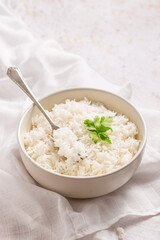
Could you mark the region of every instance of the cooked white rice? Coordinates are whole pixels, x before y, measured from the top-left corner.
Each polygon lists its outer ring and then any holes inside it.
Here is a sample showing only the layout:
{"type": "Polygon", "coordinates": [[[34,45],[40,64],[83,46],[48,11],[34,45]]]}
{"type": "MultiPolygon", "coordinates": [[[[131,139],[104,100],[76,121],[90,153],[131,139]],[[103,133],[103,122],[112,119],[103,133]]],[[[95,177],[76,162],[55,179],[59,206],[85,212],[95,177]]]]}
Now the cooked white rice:
{"type": "Polygon", "coordinates": [[[66,100],[65,103],[54,105],[53,109],[49,113],[55,124],[61,128],[53,132],[54,138],[54,142],[51,136],[52,132],[51,127],[42,114],[36,116],[32,118],[32,129],[24,135],[24,142],[25,148],[30,157],[36,161],[40,165],[46,169],[62,174],[76,176],[92,176],[107,173],[119,168],[128,163],[129,163],[138,150],[140,143],[140,141],[136,139],[137,131],[136,125],[130,121],[127,117],[116,113],[107,109],[100,103],[92,103],[86,99],[78,102],[71,100],[66,100]],[[89,119],[93,119],[97,114],[99,117],[106,116],[104,117],[113,116],[113,121],[111,125],[113,132],[107,130],[107,134],[110,138],[113,144],[106,144],[100,141],[95,144],[91,138],[89,138],[89,132],[84,125],[84,120],[89,119]]]}

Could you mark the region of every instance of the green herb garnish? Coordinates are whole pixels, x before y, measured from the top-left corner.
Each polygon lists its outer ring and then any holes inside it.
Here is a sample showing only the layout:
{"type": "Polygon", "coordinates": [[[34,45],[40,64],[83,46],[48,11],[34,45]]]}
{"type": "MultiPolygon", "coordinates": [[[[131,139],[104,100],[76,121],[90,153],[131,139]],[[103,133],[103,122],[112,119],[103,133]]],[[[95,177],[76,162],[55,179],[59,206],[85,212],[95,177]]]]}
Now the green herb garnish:
{"type": "Polygon", "coordinates": [[[109,144],[111,144],[111,141],[108,135],[105,134],[105,132],[110,130],[111,132],[113,131],[111,127],[110,128],[110,124],[113,120],[113,118],[112,116],[106,117],[101,117],[95,116],[94,120],[93,121],[88,119],[87,118],[84,122],[85,127],[88,131],[93,132],[89,134],[89,137],[93,140],[95,144],[99,141],[101,140],[103,142],[109,144]]]}

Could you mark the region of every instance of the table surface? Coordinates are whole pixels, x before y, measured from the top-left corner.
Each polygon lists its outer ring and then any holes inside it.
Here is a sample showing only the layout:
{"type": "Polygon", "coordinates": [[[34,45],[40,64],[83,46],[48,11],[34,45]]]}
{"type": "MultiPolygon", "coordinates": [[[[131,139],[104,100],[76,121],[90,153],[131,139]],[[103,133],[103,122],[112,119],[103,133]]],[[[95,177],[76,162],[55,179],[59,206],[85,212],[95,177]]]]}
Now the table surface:
{"type": "Polygon", "coordinates": [[[128,81],[132,83],[133,94],[132,101],[136,106],[155,109],[160,109],[160,0],[154,0],[93,0],[36,0],[32,1],[24,0],[10,0],[11,7],[16,14],[22,18],[34,36],[40,39],[56,39],[63,47],[66,50],[84,57],[90,66],[106,79],[115,84],[122,85],[128,81]]]}

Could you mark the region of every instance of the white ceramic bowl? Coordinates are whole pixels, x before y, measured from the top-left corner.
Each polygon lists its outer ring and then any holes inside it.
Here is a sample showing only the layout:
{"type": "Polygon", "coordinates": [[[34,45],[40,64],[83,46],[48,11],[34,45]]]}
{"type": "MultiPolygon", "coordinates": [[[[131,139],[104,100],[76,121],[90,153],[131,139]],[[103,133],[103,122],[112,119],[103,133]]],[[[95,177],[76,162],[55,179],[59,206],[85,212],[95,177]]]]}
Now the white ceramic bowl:
{"type": "Polygon", "coordinates": [[[33,104],[23,115],[20,122],[18,130],[18,140],[19,148],[22,160],[26,168],[32,177],[42,186],[46,188],[54,191],[66,196],[74,198],[90,198],[104,195],[109,193],[117,189],[123,185],[132,177],[139,165],[141,161],[145,146],[146,140],[146,127],[143,119],[139,112],[127,101],[119,96],[112,93],[100,90],[92,89],[79,89],[71,89],[54,93],[44,98],[40,101],[44,108],[48,110],[51,110],[54,104],[58,104],[63,102],[67,99],[71,99],[80,100],[86,97],[90,100],[96,102],[101,102],[109,109],[125,115],[133,122],[137,125],[139,134],[138,134],[137,138],[141,140],[141,144],[139,150],[130,162],[121,168],[110,173],[97,176],[79,177],[62,175],[45,169],[35,162],[26,152],[24,147],[23,140],[24,133],[30,130],[31,124],[31,118],[40,111],[33,104]]]}

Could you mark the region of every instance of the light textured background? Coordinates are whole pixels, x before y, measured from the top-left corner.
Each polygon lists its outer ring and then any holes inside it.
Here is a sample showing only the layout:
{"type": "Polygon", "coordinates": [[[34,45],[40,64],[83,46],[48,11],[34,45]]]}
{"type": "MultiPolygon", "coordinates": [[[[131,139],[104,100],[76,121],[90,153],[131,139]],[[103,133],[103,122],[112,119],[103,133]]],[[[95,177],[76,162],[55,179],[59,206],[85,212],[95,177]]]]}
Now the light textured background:
{"type": "Polygon", "coordinates": [[[53,38],[60,42],[65,50],[81,55],[86,59],[89,65],[105,78],[116,84],[121,85],[128,81],[132,83],[133,94],[132,101],[136,106],[143,107],[147,107],[155,109],[160,109],[160,1],[158,0],[80,0],[10,0],[10,6],[17,15],[22,18],[34,36],[40,39],[44,39],[53,38]]]}

